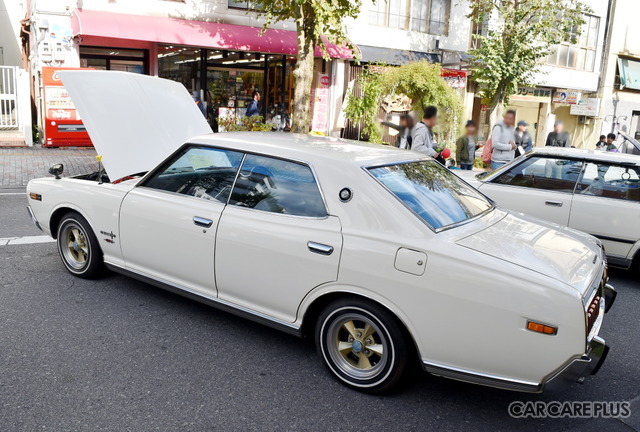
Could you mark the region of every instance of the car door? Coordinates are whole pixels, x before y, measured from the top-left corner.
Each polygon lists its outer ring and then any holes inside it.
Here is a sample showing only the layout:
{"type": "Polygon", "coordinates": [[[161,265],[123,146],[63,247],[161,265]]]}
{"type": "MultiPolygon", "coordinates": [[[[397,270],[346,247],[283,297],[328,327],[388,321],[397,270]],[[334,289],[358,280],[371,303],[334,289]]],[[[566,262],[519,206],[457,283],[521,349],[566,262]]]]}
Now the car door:
{"type": "Polygon", "coordinates": [[[225,206],[243,156],[240,152],[189,145],[161,166],[124,198],[120,211],[120,242],[126,268],[205,295],[215,296],[214,259],[215,235],[220,216],[225,206]]]}
{"type": "MultiPolygon", "coordinates": [[[[633,165],[619,165],[612,163],[596,161],[590,161],[586,163],[577,185],[574,197],[569,226],[588,233],[600,238],[603,242],[607,254],[612,262],[617,259],[621,260],[632,259],[628,256],[634,244],[640,239],[640,167],[633,165]]],[[[618,265],[625,265],[625,262],[617,262],[618,265]]]]}
{"type": "Polygon", "coordinates": [[[582,166],[582,161],[556,157],[532,156],[507,169],[499,175],[491,180],[483,183],[479,188],[480,190],[503,207],[563,225],[568,225],[572,201],[573,191],[582,166]]]}
{"type": "Polygon", "coordinates": [[[215,259],[216,281],[220,298],[282,321],[291,322],[295,320],[298,307],[304,296],[316,286],[336,280],[342,244],[341,226],[338,218],[328,215],[324,201],[315,177],[309,166],[296,162],[255,155],[247,155],[243,163],[228,204],[222,215],[217,232],[215,259]]]}

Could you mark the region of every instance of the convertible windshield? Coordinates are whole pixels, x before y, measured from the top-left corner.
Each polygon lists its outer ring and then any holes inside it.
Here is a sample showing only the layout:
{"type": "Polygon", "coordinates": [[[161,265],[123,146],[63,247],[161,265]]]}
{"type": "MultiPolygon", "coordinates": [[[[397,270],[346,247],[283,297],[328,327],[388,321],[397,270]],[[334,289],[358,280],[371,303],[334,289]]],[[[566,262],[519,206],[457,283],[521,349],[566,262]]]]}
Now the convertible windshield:
{"type": "Polygon", "coordinates": [[[370,173],[425,222],[433,228],[437,229],[461,222],[474,217],[492,208],[492,204],[482,195],[474,189],[463,182],[436,161],[422,161],[369,168],[370,173]]]}

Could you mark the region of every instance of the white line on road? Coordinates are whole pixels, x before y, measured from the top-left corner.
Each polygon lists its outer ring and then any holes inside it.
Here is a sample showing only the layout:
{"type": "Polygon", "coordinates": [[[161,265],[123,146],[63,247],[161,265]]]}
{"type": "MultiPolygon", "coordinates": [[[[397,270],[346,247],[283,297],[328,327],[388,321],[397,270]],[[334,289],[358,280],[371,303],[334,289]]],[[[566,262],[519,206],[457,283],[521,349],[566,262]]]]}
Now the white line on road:
{"type": "Polygon", "coordinates": [[[0,238],[0,246],[22,245],[29,244],[34,244],[55,242],[55,240],[48,236],[44,235],[42,236],[30,236],[18,237],[0,238]]]}
{"type": "Polygon", "coordinates": [[[26,195],[26,192],[21,192],[19,193],[0,193],[0,196],[4,196],[7,195],[5,196],[18,195],[26,195]]]}

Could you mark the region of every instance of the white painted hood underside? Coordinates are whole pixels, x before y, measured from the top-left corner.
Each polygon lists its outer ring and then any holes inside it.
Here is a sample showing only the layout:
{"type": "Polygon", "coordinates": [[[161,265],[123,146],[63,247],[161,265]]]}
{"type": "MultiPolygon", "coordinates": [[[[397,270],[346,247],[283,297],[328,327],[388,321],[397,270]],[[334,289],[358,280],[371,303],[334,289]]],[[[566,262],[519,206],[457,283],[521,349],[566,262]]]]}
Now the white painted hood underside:
{"type": "Polygon", "coordinates": [[[92,71],[60,71],[59,75],[79,114],[103,163],[106,172],[112,181],[133,174],[151,170],[189,139],[195,136],[212,133],[211,128],[186,89],[181,83],[150,76],[114,71],[92,71]]]}

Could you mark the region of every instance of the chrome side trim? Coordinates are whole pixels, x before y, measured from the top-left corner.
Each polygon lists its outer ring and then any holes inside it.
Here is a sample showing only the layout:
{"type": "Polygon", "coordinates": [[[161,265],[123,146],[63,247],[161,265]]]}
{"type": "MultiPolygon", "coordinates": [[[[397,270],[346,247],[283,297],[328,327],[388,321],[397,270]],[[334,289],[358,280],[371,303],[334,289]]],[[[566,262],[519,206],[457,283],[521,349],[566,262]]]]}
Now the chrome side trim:
{"type": "Polygon", "coordinates": [[[423,368],[431,374],[461,381],[493,387],[508,390],[519,391],[533,393],[538,393],[542,391],[542,385],[538,383],[508,378],[446,366],[423,361],[423,368]]]}
{"type": "Polygon", "coordinates": [[[160,279],[138,273],[133,271],[105,261],[106,267],[113,271],[133,278],[157,287],[180,295],[216,308],[268,326],[302,338],[302,332],[300,327],[293,324],[278,320],[268,316],[217,298],[205,295],[160,279]]]}

